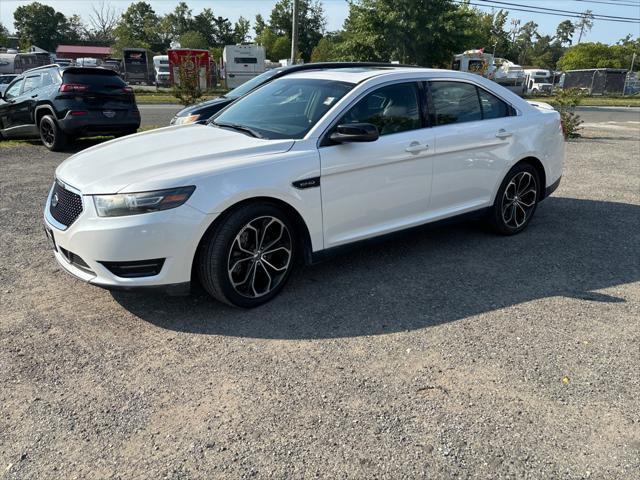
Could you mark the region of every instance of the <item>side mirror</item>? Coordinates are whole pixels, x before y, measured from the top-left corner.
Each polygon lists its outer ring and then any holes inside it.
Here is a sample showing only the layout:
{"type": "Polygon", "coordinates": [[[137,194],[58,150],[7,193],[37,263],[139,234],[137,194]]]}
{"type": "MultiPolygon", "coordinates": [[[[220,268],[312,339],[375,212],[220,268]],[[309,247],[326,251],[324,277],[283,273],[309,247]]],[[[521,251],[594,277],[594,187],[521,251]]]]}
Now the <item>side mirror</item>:
{"type": "Polygon", "coordinates": [[[329,136],[330,140],[336,143],[365,142],[371,142],[377,140],[379,137],[379,133],[377,128],[375,125],[367,123],[355,123],[353,124],[341,124],[337,126],[336,131],[329,136]]]}

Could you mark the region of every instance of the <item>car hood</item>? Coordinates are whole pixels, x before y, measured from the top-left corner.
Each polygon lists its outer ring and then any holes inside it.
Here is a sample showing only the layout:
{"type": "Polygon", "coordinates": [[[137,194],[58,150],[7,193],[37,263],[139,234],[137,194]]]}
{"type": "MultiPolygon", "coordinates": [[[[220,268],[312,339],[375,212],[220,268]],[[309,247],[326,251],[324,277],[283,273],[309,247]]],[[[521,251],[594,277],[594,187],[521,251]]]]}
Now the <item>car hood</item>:
{"type": "Polygon", "coordinates": [[[288,151],[294,144],[294,140],[263,140],[230,130],[211,126],[194,124],[183,126],[168,127],[128,136],[103,143],[82,151],[65,160],[56,170],[56,177],[63,182],[78,189],[84,194],[103,194],[151,190],[176,186],[175,181],[195,180],[198,175],[213,173],[224,169],[238,167],[262,160],[264,156],[288,151]]]}
{"type": "Polygon", "coordinates": [[[176,113],[177,117],[187,116],[193,113],[197,113],[201,110],[213,107],[222,105],[223,106],[229,103],[234,100],[224,97],[218,97],[216,98],[192,105],[185,108],[176,113]]]}

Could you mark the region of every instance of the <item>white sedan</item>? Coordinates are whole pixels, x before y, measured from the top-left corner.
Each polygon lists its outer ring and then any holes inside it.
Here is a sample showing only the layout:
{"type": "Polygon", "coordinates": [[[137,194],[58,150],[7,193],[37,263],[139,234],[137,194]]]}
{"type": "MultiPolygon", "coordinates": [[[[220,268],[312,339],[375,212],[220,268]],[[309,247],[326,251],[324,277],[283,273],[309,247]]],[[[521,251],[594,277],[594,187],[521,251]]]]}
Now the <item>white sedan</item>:
{"type": "Polygon", "coordinates": [[[565,152],[559,114],[545,105],[533,105],[483,77],[453,71],[398,67],[394,68],[357,68],[302,72],[273,81],[230,105],[207,124],[167,127],[103,143],[72,156],[59,166],[44,210],[45,228],[60,266],[73,275],[103,288],[159,288],[182,293],[195,278],[214,298],[239,307],[253,307],[272,299],[283,287],[296,261],[314,262],[340,246],[470,212],[484,214],[499,233],[509,235],[521,232],[530,223],[538,203],[551,193],[560,183],[565,152]]]}

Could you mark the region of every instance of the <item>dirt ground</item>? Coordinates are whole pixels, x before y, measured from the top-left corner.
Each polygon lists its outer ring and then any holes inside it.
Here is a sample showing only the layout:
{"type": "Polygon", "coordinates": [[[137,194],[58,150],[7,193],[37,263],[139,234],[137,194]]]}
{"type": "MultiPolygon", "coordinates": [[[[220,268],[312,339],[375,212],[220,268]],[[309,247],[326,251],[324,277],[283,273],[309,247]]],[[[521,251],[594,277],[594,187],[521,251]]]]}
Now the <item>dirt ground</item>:
{"type": "Polygon", "coordinates": [[[248,312],[228,308],[201,294],[175,298],[153,295],[109,293],[69,277],[56,264],[41,229],[42,207],[56,167],[68,154],[51,154],[39,145],[0,144],[0,242],[0,479],[385,478],[425,478],[638,479],[640,469],[640,124],[586,128],[582,139],[570,141],[563,183],[553,196],[541,204],[529,229],[518,237],[497,237],[475,221],[406,234],[297,271],[285,291],[272,303],[248,312]]]}

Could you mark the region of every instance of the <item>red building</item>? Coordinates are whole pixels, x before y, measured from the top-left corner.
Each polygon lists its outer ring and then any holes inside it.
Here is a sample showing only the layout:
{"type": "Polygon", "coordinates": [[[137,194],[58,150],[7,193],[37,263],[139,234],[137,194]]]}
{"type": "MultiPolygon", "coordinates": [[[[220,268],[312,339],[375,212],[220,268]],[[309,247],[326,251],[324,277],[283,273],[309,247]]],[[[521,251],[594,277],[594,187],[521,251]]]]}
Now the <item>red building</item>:
{"type": "Polygon", "coordinates": [[[94,46],[66,45],[59,45],[56,50],[56,57],[70,59],[74,60],[78,58],[96,58],[104,60],[110,57],[112,53],[112,49],[110,47],[94,46]]]}

